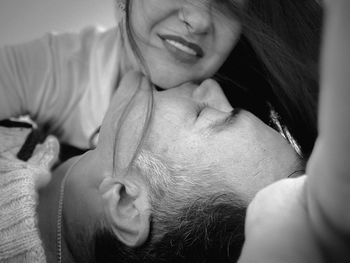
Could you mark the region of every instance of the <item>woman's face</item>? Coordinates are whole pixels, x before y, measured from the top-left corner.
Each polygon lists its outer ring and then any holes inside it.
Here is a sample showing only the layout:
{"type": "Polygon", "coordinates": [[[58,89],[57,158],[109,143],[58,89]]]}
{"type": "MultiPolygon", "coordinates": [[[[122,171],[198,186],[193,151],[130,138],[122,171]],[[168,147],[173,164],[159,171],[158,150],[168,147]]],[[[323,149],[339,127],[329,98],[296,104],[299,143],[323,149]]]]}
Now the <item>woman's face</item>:
{"type": "MultiPolygon", "coordinates": [[[[279,179],[284,178],[300,168],[297,155],[291,145],[276,131],[245,110],[238,111],[233,109],[227,100],[218,84],[212,80],[206,80],[199,86],[191,84],[185,84],[180,87],[159,92],[154,90],[154,110],[149,132],[143,148],[162,158],[166,164],[168,162],[187,169],[193,169],[193,176],[200,176],[202,169],[206,174],[210,173],[216,182],[225,182],[232,190],[237,192],[249,200],[261,188],[279,179]]],[[[117,150],[121,160],[127,156],[132,156],[135,147],[131,147],[135,140],[141,133],[140,129],[144,119],[147,102],[147,95],[141,89],[137,94],[123,125],[121,136],[122,140],[117,150]]],[[[131,87],[140,86],[136,77],[131,77],[129,81],[121,85],[111,106],[116,108],[124,103],[126,94],[132,94],[135,90],[131,87]]],[[[105,122],[116,123],[112,114],[105,122]]],[[[113,127],[107,131],[108,137],[113,137],[113,127]]],[[[141,88],[147,86],[147,82],[144,78],[141,82],[141,88]]],[[[106,147],[112,144],[106,143],[106,147]]]]}
{"type": "Polygon", "coordinates": [[[227,1],[209,0],[131,0],[131,5],[130,24],[134,33],[133,36],[141,52],[142,56],[145,60],[147,67],[151,74],[152,82],[163,88],[171,88],[190,81],[199,82],[211,76],[216,72],[226,59],[240,36],[241,26],[236,16],[229,10],[227,1]]]}

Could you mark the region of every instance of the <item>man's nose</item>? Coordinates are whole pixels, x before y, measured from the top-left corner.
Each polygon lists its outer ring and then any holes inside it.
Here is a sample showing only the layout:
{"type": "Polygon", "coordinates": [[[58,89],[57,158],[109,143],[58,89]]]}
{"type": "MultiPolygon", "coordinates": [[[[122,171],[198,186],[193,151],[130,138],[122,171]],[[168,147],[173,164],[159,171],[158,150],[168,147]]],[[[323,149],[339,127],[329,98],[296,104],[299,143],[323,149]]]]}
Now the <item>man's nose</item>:
{"type": "Polygon", "coordinates": [[[229,112],[233,110],[233,109],[219,84],[215,81],[211,79],[207,79],[209,80],[206,80],[200,85],[194,89],[193,88],[192,97],[195,101],[208,104],[211,107],[224,112],[229,112]]]}
{"type": "Polygon", "coordinates": [[[189,32],[193,34],[207,34],[210,30],[212,26],[212,18],[210,9],[211,9],[210,5],[206,3],[201,4],[199,3],[190,3],[186,0],[179,11],[179,18],[186,26],[189,32]]]}

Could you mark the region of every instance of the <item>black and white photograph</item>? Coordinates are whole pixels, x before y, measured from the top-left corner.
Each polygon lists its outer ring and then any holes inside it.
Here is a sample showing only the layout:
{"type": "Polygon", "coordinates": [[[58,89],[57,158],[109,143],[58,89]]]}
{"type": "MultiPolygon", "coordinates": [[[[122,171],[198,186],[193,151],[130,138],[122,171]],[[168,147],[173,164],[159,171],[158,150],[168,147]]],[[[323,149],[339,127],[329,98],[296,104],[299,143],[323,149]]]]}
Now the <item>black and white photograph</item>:
{"type": "Polygon", "coordinates": [[[333,263],[350,263],[350,258],[350,36],[350,0],[0,0],[0,263],[333,263]]]}

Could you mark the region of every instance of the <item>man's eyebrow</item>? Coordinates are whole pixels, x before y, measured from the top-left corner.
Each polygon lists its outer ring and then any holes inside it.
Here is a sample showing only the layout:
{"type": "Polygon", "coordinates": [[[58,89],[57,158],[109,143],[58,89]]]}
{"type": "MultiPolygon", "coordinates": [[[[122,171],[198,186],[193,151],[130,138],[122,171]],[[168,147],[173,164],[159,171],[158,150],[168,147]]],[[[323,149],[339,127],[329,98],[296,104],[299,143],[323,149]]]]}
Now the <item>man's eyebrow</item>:
{"type": "Polygon", "coordinates": [[[213,123],[209,126],[209,129],[213,132],[219,132],[227,128],[227,127],[232,125],[237,119],[237,115],[240,113],[241,109],[241,108],[236,107],[231,111],[230,115],[223,119],[221,119],[213,123]]]}

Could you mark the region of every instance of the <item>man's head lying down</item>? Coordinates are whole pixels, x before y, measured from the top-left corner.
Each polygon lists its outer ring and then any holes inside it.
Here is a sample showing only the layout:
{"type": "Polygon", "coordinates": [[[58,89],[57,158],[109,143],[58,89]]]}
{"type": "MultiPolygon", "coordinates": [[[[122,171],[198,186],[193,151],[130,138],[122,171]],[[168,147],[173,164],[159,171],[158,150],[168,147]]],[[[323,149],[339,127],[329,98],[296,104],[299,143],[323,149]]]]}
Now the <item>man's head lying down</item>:
{"type": "MultiPolygon", "coordinates": [[[[42,220],[45,209],[57,210],[59,196],[63,202],[62,219],[56,222],[62,226],[62,256],[84,262],[187,262],[231,262],[238,258],[244,238],[244,226],[245,208],[256,192],[268,184],[286,177],[303,168],[302,163],[293,148],[283,136],[247,111],[232,108],[217,83],[209,79],[199,86],[187,84],[175,89],[160,91],[153,90],[147,79],[136,73],[131,73],[124,80],[114,96],[107,114],[102,125],[97,148],[63,165],[56,171],[51,184],[44,190],[40,198],[39,212],[42,220]],[[66,174],[66,182],[61,184],[62,179],[66,174]]],[[[39,220],[42,229],[49,227],[47,223],[39,220]]]]}

